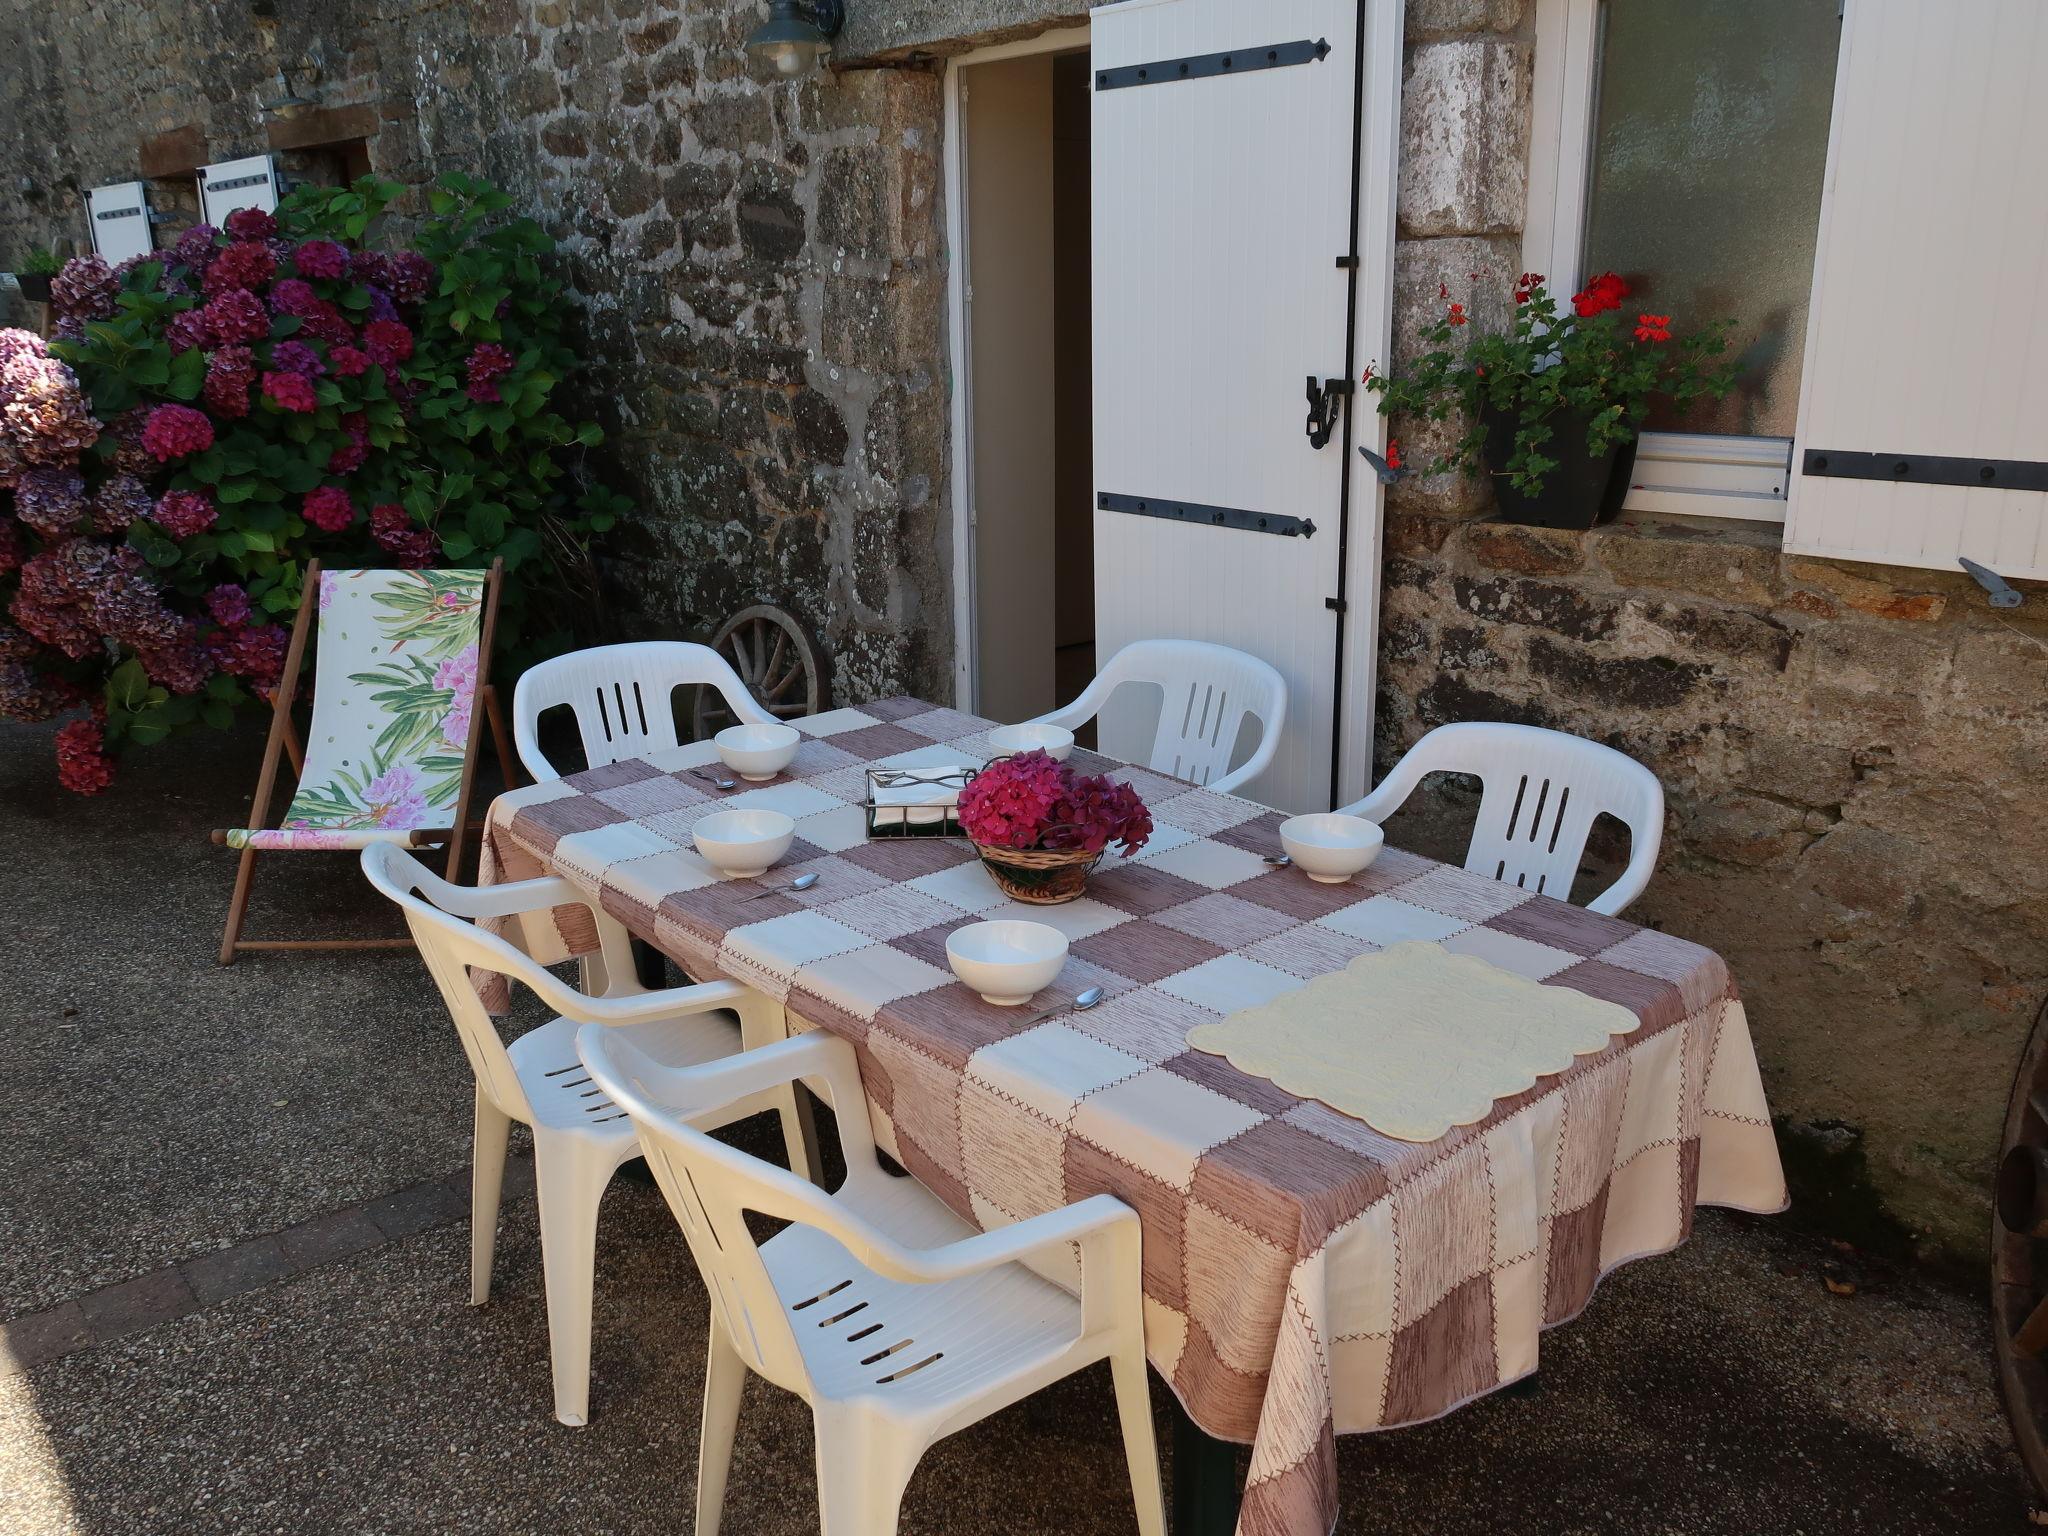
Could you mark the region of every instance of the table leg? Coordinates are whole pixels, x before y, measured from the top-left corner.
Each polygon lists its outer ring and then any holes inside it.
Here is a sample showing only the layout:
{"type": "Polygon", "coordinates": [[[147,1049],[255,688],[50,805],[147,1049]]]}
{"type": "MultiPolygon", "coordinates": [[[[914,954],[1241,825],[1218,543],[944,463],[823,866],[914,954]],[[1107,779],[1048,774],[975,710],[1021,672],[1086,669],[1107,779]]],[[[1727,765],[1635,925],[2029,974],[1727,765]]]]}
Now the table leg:
{"type": "Polygon", "coordinates": [[[663,989],[667,984],[665,958],[661,952],[645,941],[634,936],[631,941],[637,978],[641,986],[651,991],[663,989]]]}
{"type": "Polygon", "coordinates": [[[1175,1398],[1171,1406],[1173,1452],[1170,1521],[1172,1536],[1232,1536],[1237,1524],[1242,1495],[1237,1473],[1238,1445],[1209,1436],[1197,1426],[1175,1398]]]}

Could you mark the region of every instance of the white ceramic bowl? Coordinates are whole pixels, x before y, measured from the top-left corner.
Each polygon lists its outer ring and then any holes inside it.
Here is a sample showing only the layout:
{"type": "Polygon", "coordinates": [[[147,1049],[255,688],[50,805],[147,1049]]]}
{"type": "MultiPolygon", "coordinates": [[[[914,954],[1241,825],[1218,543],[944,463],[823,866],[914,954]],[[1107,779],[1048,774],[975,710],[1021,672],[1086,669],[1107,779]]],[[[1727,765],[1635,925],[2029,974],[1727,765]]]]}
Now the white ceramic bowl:
{"type": "Polygon", "coordinates": [[[800,740],[799,732],[791,726],[776,724],[738,724],[718,732],[713,739],[720,758],[729,769],[748,781],[759,782],[772,778],[792,761],[800,740]]]}
{"type": "Polygon", "coordinates": [[[988,741],[995,754],[1013,755],[1041,749],[1055,760],[1065,760],[1073,749],[1075,738],[1071,731],[1059,726],[1040,723],[1027,723],[1001,727],[988,733],[988,741]]]}
{"type": "Polygon", "coordinates": [[[1062,932],[1045,924],[1016,920],[991,920],[968,925],[949,934],[946,945],[949,962],[958,979],[992,1005],[1007,1006],[1022,1005],[1057,977],[1067,957],[1068,939],[1062,932]]]}
{"type": "Polygon", "coordinates": [[[1321,813],[1296,816],[1282,823],[1279,829],[1282,846],[1294,863],[1318,883],[1341,883],[1373,863],[1385,842],[1380,826],[1359,817],[1338,813],[1321,813]]]}
{"type": "Polygon", "coordinates": [[[721,872],[734,877],[757,876],[764,873],[786,854],[795,835],[792,817],[777,811],[758,809],[731,809],[703,817],[692,825],[692,836],[699,854],[721,872]]]}

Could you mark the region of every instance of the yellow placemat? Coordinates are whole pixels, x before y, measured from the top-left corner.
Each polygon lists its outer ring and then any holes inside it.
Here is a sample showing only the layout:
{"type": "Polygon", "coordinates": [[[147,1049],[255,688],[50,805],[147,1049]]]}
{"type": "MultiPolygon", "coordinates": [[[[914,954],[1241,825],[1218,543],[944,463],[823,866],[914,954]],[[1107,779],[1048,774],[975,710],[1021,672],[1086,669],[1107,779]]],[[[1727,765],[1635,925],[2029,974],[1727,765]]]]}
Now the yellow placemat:
{"type": "Polygon", "coordinates": [[[1345,969],[1316,978],[1298,990],[1190,1031],[1187,1043],[1304,1098],[1314,1098],[1397,1139],[1426,1142],[1485,1116],[1497,1099],[1515,1094],[1638,1026],[1638,1017],[1625,1007],[1563,987],[1551,987],[1432,943],[1415,940],[1356,958],[1345,969]]]}

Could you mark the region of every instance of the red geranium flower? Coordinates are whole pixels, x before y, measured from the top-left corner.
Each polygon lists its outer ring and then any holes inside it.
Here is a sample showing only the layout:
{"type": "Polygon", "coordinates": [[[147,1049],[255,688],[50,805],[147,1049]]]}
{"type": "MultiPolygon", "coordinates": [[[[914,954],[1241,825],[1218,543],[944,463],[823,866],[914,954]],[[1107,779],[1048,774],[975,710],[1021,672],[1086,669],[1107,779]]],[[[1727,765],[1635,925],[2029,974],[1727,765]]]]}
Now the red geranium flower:
{"type": "Polygon", "coordinates": [[[1518,306],[1528,303],[1536,289],[1542,286],[1545,280],[1542,274],[1525,272],[1521,274],[1514,292],[1515,301],[1518,306]]]}
{"type": "Polygon", "coordinates": [[[1468,319],[1464,307],[1461,303],[1452,303],[1449,307],[1446,318],[1449,324],[1455,327],[1465,325],[1468,319]]]}
{"type": "Polygon", "coordinates": [[[1573,296],[1574,310],[1580,317],[1588,317],[1619,308],[1622,300],[1630,293],[1628,285],[1618,274],[1610,271],[1595,278],[1581,291],[1573,296]]]}
{"type": "Polygon", "coordinates": [[[1636,340],[1646,342],[1664,342],[1672,339],[1669,327],[1671,317],[1667,315],[1640,314],[1634,333],[1636,340]]]}
{"type": "Polygon", "coordinates": [[[1403,467],[1398,438],[1389,438],[1386,451],[1384,456],[1387,467],[1391,469],[1399,469],[1403,467]]]}

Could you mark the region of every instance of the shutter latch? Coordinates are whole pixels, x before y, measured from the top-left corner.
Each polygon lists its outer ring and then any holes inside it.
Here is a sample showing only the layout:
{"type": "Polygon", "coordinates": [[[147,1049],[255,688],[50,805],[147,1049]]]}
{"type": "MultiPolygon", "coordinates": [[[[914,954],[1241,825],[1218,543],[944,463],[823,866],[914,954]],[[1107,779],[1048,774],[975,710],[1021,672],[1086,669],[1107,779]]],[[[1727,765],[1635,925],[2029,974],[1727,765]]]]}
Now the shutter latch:
{"type": "Polygon", "coordinates": [[[1990,606],[1997,608],[2012,608],[2020,606],[2023,600],[2020,592],[2009,585],[2000,575],[1979,563],[1966,557],[1959,557],[1959,564],[1973,579],[1990,594],[1990,606]]]}
{"type": "Polygon", "coordinates": [[[1320,450],[1329,442],[1339,418],[1339,401],[1353,393],[1353,386],[1349,378],[1330,378],[1319,381],[1312,375],[1306,377],[1306,395],[1308,406],[1306,429],[1310,447],[1320,450]]]}

